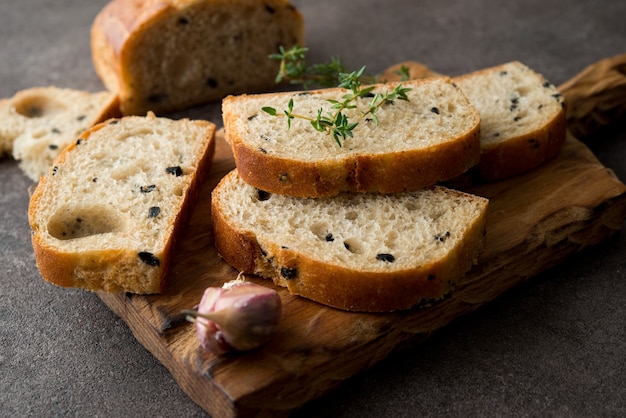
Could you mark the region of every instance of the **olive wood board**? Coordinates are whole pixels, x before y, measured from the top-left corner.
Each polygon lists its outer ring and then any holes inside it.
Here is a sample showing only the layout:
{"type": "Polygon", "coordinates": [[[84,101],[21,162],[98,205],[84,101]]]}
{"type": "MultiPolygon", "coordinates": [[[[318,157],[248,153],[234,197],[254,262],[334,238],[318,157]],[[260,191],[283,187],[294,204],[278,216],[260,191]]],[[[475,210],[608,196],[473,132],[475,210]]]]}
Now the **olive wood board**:
{"type": "MultiPolygon", "coordinates": [[[[292,295],[284,288],[277,288],[283,302],[283,312],[277,332],[269,344],[255,351],[217,356],[202,350],[197,341],[194,326],[186,321],[180,310],[195,307],[206,287],[219,286],[237,276],[237,272],[220,259],[212,243],[210,224],[210,192],[224,174],[234,168],[234,160],[220,129],[211,173],[205,183],[182,240],[178,241],[167,288],[161,295],[98,294],[102,301],[125,321],[139,342],[165,366],[188,396],[214,417],[287,415],[307,402],[328,392],[342,382],[386,357],[395,349],[418,343],[459,316],[473,311],[515,286],[556,265],[588,246],[597,244],[621,230],[626,216],[626,186],[607,168],[602,165],[585,145],[569,134],[562,150],[557,158],[528,173],[493,183],[473,187],[466,190],[490,199],[484,249],[474,267],[457,285],[450,297],[429,307],[384,314],[345,312],[292,295]]],[[[273,287],[272,281],[251,277],[246,278],[273,287]]]]}

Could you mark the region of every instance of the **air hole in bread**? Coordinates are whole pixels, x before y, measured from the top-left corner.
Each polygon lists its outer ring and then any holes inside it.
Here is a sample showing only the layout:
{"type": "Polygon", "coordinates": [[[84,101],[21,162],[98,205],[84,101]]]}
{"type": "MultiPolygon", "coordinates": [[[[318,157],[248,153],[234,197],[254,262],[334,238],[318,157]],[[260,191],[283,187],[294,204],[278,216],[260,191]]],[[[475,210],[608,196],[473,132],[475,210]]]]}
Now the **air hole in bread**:
{"type": "Polygon", "coordinates": [[[355,238],[351,238],[344,241],[344,247],[350,252],[354,254],[362,254],[363,252],[363,247],[361,242],[355,238]]]}
{"type": "Polygon", "coordinates": [[[404,206],[405,206],[406,209],[410,211],[414,211],[418,209],[418,207],[415,203],[411,202],[406,202],[404,206]]]}
{"type": "Polygon", "coordinates": [[[141,171],[141,166],[133,164],[125,165],[118,167],[111,167],[110,175],[111,179],[120,181],[134,176],[141,171]]]}
{"type": "Polygon", "coordinates": [[[50,97],[38,94],[34,94],[26,97],[22,97],[21,100],[14,103],[15,111],[21,115],[30,118],[37,118],[51,115],[63,112],[67,110],[67,106],[63,103],[50,97]]]}
{"type": "Polygon", "coordinates": [[[333,235],[329,231],[327,223],[323,222],[318,222],[311,225],[310,228],[311,232],[319,239],[323,241],[332,242],[334,239],[333,235]]]}
{"type": "Polygon", "coordinates": [[[272,194],[262,190],[256,188],[254,196],[252,196],[252,201],[254,202],[258,202],[256,201],[262,202],[268,200],[271,196],[272,198],[272,194]]]}
{"type": "Polygon", "coordinates": [[[60,209],[56,214],[52,216],[47,226],[48,232],[51,236],[60,240],[68,240],[109,233],[118,232],[124,229],[124,223],[122,219],[113,209],[102,206],[85,206],[81,207],[60,209]]]}
{"type": "Polygon", "coordinates": [[[173,191],[175,196],[177,196],[179,197],[183,195],[184,191],[183,185],[179,184],[178,186],[177,184],[173,191]]]}
{"type": "Polygon", "coordinates": [[[40,128],[31,132],[31,135],[33,139],[39,139],[44,137],[47,136],[48,131],[44,128],[40,128]]]}
{"type": "Polygon", "coordinates": [[[358,213],[355,211],[347,211],[345,215],[345,219],[349,220],[353,220],[357,219],[358,213]]]}
{"type": "Polygon", "coordinates": [[[143,128],[137,128],[128,131],[124,133],[121,133],[114,138],[116,142],[127,142],[128,138],[137,137],[149,137],[155,133],[153,128],[141,127],[143,128]]]}
{"type": "Polygon", "coordinates": [[[390,249],[395,249],[395,247],[398,235],[396,231],[390,231],[386,236],[384,240],[384,245],[390,249]]]}

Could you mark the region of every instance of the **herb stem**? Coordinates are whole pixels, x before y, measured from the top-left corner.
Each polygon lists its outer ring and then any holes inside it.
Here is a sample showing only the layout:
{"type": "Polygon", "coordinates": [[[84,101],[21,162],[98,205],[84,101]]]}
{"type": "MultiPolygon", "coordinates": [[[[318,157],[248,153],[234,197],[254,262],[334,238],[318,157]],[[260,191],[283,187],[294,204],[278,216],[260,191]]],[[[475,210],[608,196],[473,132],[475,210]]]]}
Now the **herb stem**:
{"type": "Polygon", "coordinates": [[[278,54],[272,54],[268,58],[280,60],[279,72],[275,81],[288,80],[293,83],[302,83],[306,87],[313,80],[324,86],[337,86],[350,91],[342,96],[342,101],[330,99],[326,100],[331,104],[331,111],[324,114],[323,108],[318,109],[317,118],[293,113],[294,99],[290,99],[287,110],[280,112],[271,107],[263,107],[262,110],[273,116],[282,116],[287,117],[288,128],[292,127],[290,122],[295,118],[307,120],[318,131],[332,135],[340,148],[347,137],[353,137],[353,130],[358,126],[359,122],[369,116],[378,126],[378,118],[376,113],[382,105],[391,103],[395,100],[402,100],[409,101],[407,94],[411,89],[406,88],[399,84],[390,92],[374,94],[366,111],[361,112],[356,122],[350,122],[344,111],[357,108],[356,101],[361,98],[369,97],[372,93],[374,86],[361,87],[364,77],[365,66],[357,71],[347,73],[339,60],[333,57],[331,63],[307,67],[305,54],[309,49],[297,46],[287,50],[281,45],[278,54]]]}

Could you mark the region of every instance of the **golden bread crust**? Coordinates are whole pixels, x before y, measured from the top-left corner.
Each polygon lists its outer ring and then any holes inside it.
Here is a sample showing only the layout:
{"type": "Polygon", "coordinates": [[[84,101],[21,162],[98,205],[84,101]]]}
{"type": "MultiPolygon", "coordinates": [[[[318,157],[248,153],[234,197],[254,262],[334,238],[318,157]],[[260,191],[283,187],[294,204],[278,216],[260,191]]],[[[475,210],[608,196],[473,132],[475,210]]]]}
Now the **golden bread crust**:
{"type": "Polygon", "coordinates": [[[274,193],[302,197],[316,197],[333,196],[344,191],[393,193],[417,189],[435,184],[441,181],[451,179],[477,164],[480,158],[479,133],[478,123],[472,131],[452,143],[446,143],[425,149],[384,154],[352,155],[338,161],[324,161],[310,162],[283,158],[266,154],[232,138],[232,146],[240,176],[247,182],[262,190],[274,193]]]}
{"type": "Polygon", "coordinates": [[[545,162],[550,160],[558,155],[566,138],[566,116],[565,107],[557,114],[545,125],[541,129],[492,146],[481,147],[481,157],[476,167],[481,179],[489,181],[501,179],[532,170],[545,162]]]}

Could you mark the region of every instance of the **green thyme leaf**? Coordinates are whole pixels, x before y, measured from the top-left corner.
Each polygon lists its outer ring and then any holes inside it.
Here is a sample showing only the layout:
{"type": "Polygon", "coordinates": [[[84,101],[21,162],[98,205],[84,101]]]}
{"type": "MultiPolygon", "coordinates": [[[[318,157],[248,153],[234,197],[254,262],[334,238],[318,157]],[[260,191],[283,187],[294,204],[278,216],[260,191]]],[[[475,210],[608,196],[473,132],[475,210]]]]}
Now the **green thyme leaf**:
{"type": "Polygon", "coordinates": [[[410,78],[410,71],[408,67],[404,65],[401,65],[400,70],[395,71],[395,73],[401,77],[401,81],[408,81],[410,78]]]}
{"type": "Polygon", "coordinates": [[[271,107],[262,107],[262,110],[267,113],[273,116],[276,116],[277,112],[275,108],[271,107]]]}

